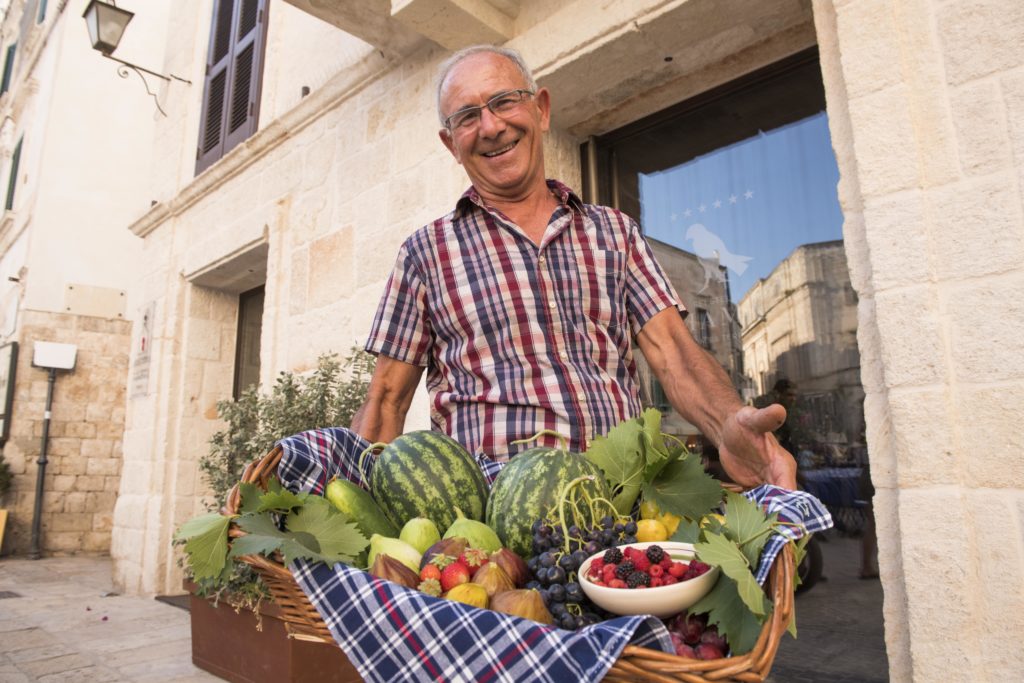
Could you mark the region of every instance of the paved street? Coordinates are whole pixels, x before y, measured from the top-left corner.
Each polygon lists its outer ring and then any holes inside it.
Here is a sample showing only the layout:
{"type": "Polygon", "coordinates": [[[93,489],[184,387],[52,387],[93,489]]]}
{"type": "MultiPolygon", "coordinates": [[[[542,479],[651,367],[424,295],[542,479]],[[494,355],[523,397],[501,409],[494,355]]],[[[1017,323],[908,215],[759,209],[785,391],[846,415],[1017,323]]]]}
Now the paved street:
{"type": "Polygon", "coordinates": [[[152,599],[120,596],[101,597],[111,590],[111,566],[109,558],[65,557],[34,561],[17,558],[0,558],[0,683],[20,683],[28,681],[94,682],[99,683],[160,681],[189,682],[215,682],[220,680],[192,666],[189,617],[187,612],[152,599]]]}
{"type": "MultiPolygon", "coordinates": [[[[35,561],[8,558],[0,560],[0,597],[11,591],[17,596],[0,598],[0,683],[33,681],[132,682],[156,681],[199,682],[220,680],[191,665],[189,617],[186,611],[151,599],[102,595],[111,590],[109,558],[68,557],[35,561]]],[[[886,683],[888,677],[881,623],[882,590],[878,581],[862,581],[857,579],[859,541],[835,536],[823,546],[827,580],[796,599],[799,639],[784,638],[770,679],[771,683],[886,683]]]]}

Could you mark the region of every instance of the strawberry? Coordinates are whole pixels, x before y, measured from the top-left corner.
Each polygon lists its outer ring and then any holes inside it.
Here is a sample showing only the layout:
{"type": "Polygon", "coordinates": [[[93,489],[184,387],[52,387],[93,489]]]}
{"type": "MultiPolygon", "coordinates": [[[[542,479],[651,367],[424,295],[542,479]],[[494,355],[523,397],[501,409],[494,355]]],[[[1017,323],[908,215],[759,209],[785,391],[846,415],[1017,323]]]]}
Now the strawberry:
{"type": "Polygon", "coordinates": [[[443,569],[452,563],[456,561],[456,558],[452,556],[441,554],[437,554],[430,560],[430,564],[436,565],[439,569],[443,569]]]}
{"type": "Polygon", "coordinates": [[[441,583],[436,579],[428,579],[421,581],[418,585],[416,589],[424,593],[438,598],[441,594],[441,583]]]}
{"type": "Polygon", "coordinates": [[[438,580],[439,582],[441,575],[441,567],[437,566],[436,564],[428,563],[421,570],[419,576],[422,582],[431,579],[438,580]]]}
{"type": "Polygon", "coordinates": [[[456,586],[470,581],[470,570],[466,565],[457,561],[448,565],[441,570],[440,583],[444,593],[456,586]]]}
{"type": "Polygon", "coordinates": [[[488,554],[483,550],[475,548],[468,548],[459,556],[458,561],[466,566],[469,570],[471,576],[475,574],[477,570],[489,561],[488,554]]]}

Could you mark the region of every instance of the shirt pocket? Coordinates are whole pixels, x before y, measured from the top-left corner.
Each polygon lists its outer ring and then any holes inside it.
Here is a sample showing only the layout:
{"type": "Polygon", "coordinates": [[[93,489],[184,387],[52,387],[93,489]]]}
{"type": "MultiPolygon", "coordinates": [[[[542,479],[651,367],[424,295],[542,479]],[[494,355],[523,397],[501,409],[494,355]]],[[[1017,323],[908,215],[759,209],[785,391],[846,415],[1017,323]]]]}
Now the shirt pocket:
{"type": "Polygon", "coordinates": [[[625,292],[627,255],[622,251],[597,249],[577,256],[580,290],[578,298],[579,305],[578,312],[583,319],[606,329],[614,329],[625,324],[626,320],[625,292]]]}

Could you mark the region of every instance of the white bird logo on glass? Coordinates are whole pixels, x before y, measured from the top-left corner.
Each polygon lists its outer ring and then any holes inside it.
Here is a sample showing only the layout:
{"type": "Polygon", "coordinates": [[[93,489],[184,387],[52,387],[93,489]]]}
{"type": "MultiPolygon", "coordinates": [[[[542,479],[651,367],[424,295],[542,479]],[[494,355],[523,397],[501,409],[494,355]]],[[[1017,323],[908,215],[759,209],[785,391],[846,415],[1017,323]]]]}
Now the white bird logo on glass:
{"type": "Polygon", "coordinates": [[[748,263],[753,257],[734,254],[730,252],[720,237],[709,230],[702,224],[694,223],[687,229],[686,238],[693,244],[693,252],[698,258],[704,270],[704,285],[700,291],[704,291],[712,280],[724,284],[725,279],[719,268],[719,264],[728,268],[738,275],[742,275],[748,267],[748,263]]]}

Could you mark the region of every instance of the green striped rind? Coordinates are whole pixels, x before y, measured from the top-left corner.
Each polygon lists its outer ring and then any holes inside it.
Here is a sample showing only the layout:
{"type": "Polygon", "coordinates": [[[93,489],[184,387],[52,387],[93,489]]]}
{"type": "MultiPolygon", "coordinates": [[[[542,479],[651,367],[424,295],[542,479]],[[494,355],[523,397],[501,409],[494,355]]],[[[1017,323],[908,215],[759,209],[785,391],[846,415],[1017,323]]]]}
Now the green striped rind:
{"type": "Polygon", "coordinates": [[[505,546],[523,557],[532,555],[532,526],[536,520],[548,514],[556,504],[562,488],[575,478],[586,475],[595,475],[595,480],[580,485],[589,495],[611,499],[607,484],[600,470],[580,454],[551,448],[533,448],[514,456],[502,470],[493,484],[488,501],[486,519],[487,523],[498,535],[505,546]]]}
{"type": "Polygon", "coordinates": [[[456,518],[455,506],[459,507],[467,518],[483,521],[487,497],[487,486],[483,473],[473,458],[460,444],[443,434],[432,431],[416,431],[402,435],[386,446],[378,456],[371,473],[370,488],[376,501],[391,521],[400,529],[411,518],[424,517],[431,519],[443,534],[456,518]]]}

